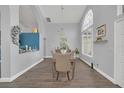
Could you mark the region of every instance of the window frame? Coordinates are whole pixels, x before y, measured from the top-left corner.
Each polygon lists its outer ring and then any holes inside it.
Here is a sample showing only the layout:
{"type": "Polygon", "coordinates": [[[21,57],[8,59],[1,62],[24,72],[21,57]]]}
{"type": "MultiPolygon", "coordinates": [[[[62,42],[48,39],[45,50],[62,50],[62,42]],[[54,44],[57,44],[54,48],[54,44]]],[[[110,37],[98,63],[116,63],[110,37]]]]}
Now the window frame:
{"type": "Polygon", "coordinates": [[[117,5],[117,16],[123,15],[124,13],[124,5],[117,5]]]}
{"type": "MultiPolygon", "coordinates": [[[[93,13],[92,9],[89,9],[85,15],[84,20],[82,21],[81,34],[81,42],[82,40],[81,45],[81,51],[83,52],[80,52],[84,55],[88,56],[89,57],[93,57],[93,19],[93,13]],[[86,36],[87,39],[90,35],[91,37],[91,43],[92,41],[91,48],[92,48],[91,51],[92,52],[91,55],[87,53],[86,54],[84,50],[85,48],[83,44],[84,44],[83,38],[86,36]],[[88,20],[85,18],[88,18],[87,16],[89,16],[88,13],[91,12],[92,14],[92,19],[90,18],[89,17],[88,22],[90,20],[92,20],[91,23],[92,21],[92,24],[91,24],[85,28],[84,25],[85,20],[88,20]],[[90,28],[91,30],[92,28],[91,35],[86,34],[88,35],[84,35],[84,32],[89,33],[87,32],[90,28]]],[[[87,23],[87,25],[88,25],[88,24],[87,23]]],[[[88,42],[88,41],[87,40],[87,42],[88,42]]]]}

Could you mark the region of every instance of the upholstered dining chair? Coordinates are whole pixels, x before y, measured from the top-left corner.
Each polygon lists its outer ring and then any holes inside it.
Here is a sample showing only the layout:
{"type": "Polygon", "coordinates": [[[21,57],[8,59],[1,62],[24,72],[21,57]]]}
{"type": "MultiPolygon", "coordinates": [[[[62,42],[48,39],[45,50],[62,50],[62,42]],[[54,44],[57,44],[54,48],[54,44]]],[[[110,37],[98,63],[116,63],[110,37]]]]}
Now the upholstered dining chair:
{"type": "Polygon", "coordinates": [[[71,58],[70,53],[68,54],[64,54],[56,53],[55,56],[56,61],[55,65],[57,74],[56,80],[58,80],[59,76],[60,71],[61,72],[65,72],[67,75],[69,81],[70,79],[69,74],[71,70],[71,65],[70,56],[71,58]]]}
{"type": "Polygon", "coordinates": [[[56,49],[55,52],[57,53],[61,53],[61,50],[60,49],[56,49]]]}
{"type": "Polygon", "coordinates": [[[71,59],[75,59],[74,58],[75,51],[71,51],[70,54],[71,52],[71,59]]]}
{"type": "Polygon", "coordinates": [[[69,53],[72,51],[69,49],[68,48],[66,52],[69,53]]]}

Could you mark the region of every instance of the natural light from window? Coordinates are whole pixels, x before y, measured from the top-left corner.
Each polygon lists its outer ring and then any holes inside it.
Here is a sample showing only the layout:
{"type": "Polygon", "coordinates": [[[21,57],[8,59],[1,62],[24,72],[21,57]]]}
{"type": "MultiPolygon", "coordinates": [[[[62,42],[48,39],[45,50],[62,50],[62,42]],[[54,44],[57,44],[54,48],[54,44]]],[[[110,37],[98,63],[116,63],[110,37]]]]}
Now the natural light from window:
{"type": "Polygon", "coordinates": [[[93,14],[92,10],[89,10],[86,14],[84,19],[82,23],[81,33],[82,35],[82,54],[92,57],[93,55],[93,14]]]}

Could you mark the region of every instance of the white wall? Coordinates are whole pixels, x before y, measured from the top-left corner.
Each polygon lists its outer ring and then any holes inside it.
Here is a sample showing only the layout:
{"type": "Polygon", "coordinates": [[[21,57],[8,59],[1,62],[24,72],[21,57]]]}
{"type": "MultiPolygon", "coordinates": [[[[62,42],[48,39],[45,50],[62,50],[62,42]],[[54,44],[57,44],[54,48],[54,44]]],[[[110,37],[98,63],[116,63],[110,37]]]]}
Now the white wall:
{"type": "Polygon", "coordinates": [[[0,6],[1,20],[1,77],[5,77],[6,78],[10,77],[10,43],[11,39],[10,34],[10,28],[11,30],[10,25],[10,13],[9,6],[0,6]]]}
{"type": "Polygon", "coordinates": [[[47,48],[46,52],[46,56],[51,56],[51,50],[55,49],[58,45],[59,46],[60,37],[59,33],[61,30],[62,27],[63,29],[64,34],[65,32],[65,36],[66,36],[70,46],[69,47],[74,50],[75,48],[79,48],[80,46],[79,47],[80,41],[79,43],[80,39],[80,36],[79,38],[80,34],[80,29],[79,24],[70,24],[72,23],[68,24],[55,24],[51,23],[53,24],[47,24],[46,27],[46,38],[47,36],[46,41],[46,46],[47,46],[46,50],[47,48]]]}
{"type": "MultiPolygon", "coordinates": [[[[116,17],[116,6],[110,5],[106,6],[108,5],[98,5],[100,6],[93,5],[95,6],[91,5],[93,6],[88,6],[86,9],[84,14],[90,9],[92,9],[93,10],[94,18],[93,17],[94,21],[94,41],[97,39],[95,38],[96,32],[96,28],[101,25],[106,24],[107,32],[106,39],[109,41],[105,43],[98,43],[93,45],[94,49],[93,48],[94,53],[93,58],[90,58],[84,55],[81,55],[81,58],[86,60],[87,61],[91,63],[94,59],[94,64],[97,68],[98,65],[98,69],[99,69],[108,75],[113,78],[114,76],[114,21],[116,17]]],[[[83,16],[84,18],[84,15],[83,16]]]]}
{"type": "MultiPolygon", "coordinates": [[[[81,37],[80,29],[80,25],[78,24],[47,24],[46,27],[44,24],[44,20],[40,11],[40,7],[39,9],[38,6],[34,6],[32,7],[34,14],[35,12],[36,19],[38,23],[38,27],[40,34],[41,32],[40,43],[40,51],[39,51],[32,53],[19,54],[18,49],[18,47],[12,44],[11,38],[10,36],[10,32],[13,25],[18,25],[19,23],[19,6],[0,6],[1,20],[1,29],[2,33],[1,34],[2,56],[2,76],[3,78],[7,78],[12,76],[27,68],[33,64],[41,58],[43,58],[43,38],[46,37],[47,41],[47,51],[46,55],[49,56],[51,56],[51,50],[56,48],[58,46],[59,42],[59,38],[58,31],[60,31],[61,27],[61,25],[64,29],[65,34],[67,37],[70,44],[70,47],[73,49],[77,48],[81,48],[81,40],[80,35],[81,37]],[[47,29],[45,31],[45,26],[47,29]]],[[[95,44],[94,45],[94,57],[95,63],[93,64],[97,65],[98,63],[98,68],[104,72],[112,77],[114,76],[114,20],[116,16],[116,6],[88,6],[85,11],[85,12],[89,9],[93,9],[94,17],[94,33],[97,26],[98,27],[99,25],[106,24],[107,26],[107,37],[108,41],[107,43],[95,44]]],[[[81,55],[81,58],[91,62],[92,58],[87,57],[83,55],[81,55]]]]}
{"type": "Polygon", "coordinates": [[[13,26],[19,25],[19,6],[17,5],[13,5],[15,6],[0,6],[1,22],[1,49],[2,54],[1,59],[2,59],[1,66],[1,78],[7,78],[7,79],[14,76],[15,75],[22,71],[26,69],[37,62],[38,61],[43,58],[43,39],[45,36],[45,27],[44,20],[42,16],[40,9],[39,11],[39,6],[32,6],[31,8],[33,12],[35,12],[36,16],[35,14],[36,17],[35,17],[38,24],[36,25],[38,25],[38,29],[40,33],[40,50],[36,52],[27,53],[21,54],[19,54],[19,47],[13,44],[11,38],[11,30],[13,26]]]}
{"type": "Polygon", "coordinates": [[[37,27],[39,27],[37,25],[39,24],[37,23],[35,13],[34,15],[33,11],[31,7],[33,6],[29,5],[20,5],[19,8],[19,24],[23,32],[31,32],[32,30],[32,28],[37,27]]]}
{"type": "MultiPolygon", "coordinates": [[[[44,34],[42,34],[44,30],[45,31],[44,23],[42,20],[41,23],[37,22],[40,26],[37,28],[39,28],[40,38],[40,47],[39,51],[27,53],[19,54],[19,47],[15,45],[11,44],[11,55],[10,53],[11,57],[11,77],[22,71],[26,69],[40,60],[43,59],[43,40],[44,34]]],[[[10,20],[12,20],[11,23],[13,20],[14,25],[18,25],[19,23],[19,6],[11,6],[9,7],[14,7],[14,9],[12,11],[13,15],[13,17],[11,18],[14,18],[10,20]],[[13,11],[14,10],[15,8],[15,11],[13,11]]],[[[35,5],[33,8],[37,14],[39,14],[37,13],[41,11],[38,11],[36,10],[35,5]]],[[[41,20],[44,18],[39,17],[41,18],[36,18],[31,20],[38,20],[36,19],[41,20]]],[[[39,16],[41,16],[40,14],[39,16]]],[[[24,24],[26,24],[25,22],[24,24]]]]}

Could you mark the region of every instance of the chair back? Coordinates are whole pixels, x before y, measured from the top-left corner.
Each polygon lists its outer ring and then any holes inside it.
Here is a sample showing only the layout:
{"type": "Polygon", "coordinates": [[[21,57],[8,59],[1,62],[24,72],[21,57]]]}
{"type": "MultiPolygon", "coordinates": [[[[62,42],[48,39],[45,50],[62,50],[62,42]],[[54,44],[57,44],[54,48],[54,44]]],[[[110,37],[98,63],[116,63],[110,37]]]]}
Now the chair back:
{"type": "Polygon", "coordinates": [[[70,54],[61,54],[57,53],[56,55],[55,53],[56,63],[56,71],[62,72],[66,72],[71,70],[71,69],[70,56],[71,58],[70,54]]]}
{"type": "Polygon", "coordinates": [[[74,58],[75,51],[71,51],[71,59],[75,59],[74,58]]]}
{"type": "Polygon", "coordinates": [[[56,49],[55,52],[57,53],[61,53],[61,50],[60,49],[56,49]]]}
{"type": "Polygon", "coordinates": [[[69,49],[68,48],[66,52],[68,53],[71,53],[71,50],[69,49]]]}

